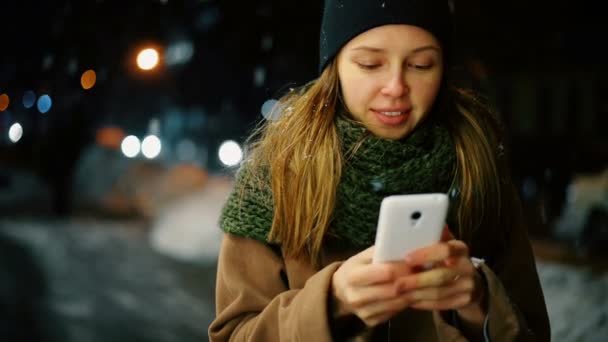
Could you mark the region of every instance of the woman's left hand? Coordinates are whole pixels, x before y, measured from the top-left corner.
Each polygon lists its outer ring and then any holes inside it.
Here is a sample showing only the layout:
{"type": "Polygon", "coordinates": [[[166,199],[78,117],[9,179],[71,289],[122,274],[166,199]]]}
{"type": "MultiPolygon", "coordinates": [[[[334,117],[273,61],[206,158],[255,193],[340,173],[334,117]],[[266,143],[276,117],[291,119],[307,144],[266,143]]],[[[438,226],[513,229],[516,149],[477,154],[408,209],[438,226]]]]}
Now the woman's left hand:
{"type": "Polygon", "coordinates": [[[403,276],[399,279],[400,285],[400,290],[414,302],[410,307],[425,310],[457,310],[460,316],[467,316],[473,321],[483,320],[487,310],[484,303],[486,294],[485,283],[481,275],[477,270],[470,259],[468,246],[462,241],[454,239],[446,224],[440,243],[418,249],[406,256],[405,261],[411,266],[422,270],[416,273],[403,276]],[[424,265],[433,265],[431,269],[426,269],[424,265]]]}

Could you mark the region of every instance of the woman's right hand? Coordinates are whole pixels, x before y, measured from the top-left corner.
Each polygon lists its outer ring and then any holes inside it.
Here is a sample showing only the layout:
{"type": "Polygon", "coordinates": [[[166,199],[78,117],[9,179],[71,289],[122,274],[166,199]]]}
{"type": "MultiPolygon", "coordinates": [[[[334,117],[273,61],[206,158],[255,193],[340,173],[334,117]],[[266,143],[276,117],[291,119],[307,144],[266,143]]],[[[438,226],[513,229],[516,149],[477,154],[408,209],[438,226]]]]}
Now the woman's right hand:
{"type": "Polygon", "coordinates": [[[397,313],[405,309],[411,303],[407,295],[401,292],[397,279],[402,276],[412,273],[411,267],[404,262],[372,264],[372,259],[374,247],[373,246],[348,259],[337,269],[332,278],[332,289],[335,305],[335,313],[339,316],[354,314],[360,318],[367,326],[372,327],[387,321],[397,313]]]}

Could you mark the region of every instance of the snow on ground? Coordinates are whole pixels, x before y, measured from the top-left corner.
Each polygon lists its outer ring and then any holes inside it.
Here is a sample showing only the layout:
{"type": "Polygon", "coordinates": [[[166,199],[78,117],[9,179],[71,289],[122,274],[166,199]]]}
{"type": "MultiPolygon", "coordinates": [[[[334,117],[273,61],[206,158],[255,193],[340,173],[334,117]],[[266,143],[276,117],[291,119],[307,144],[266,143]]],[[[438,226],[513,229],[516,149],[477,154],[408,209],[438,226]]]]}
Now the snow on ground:
{"type": "Polygon", "coordinates": [[[575,266],[543,261],[538,263],[538,270],[546,301],[552,330],[552,340],[561,342],[592,341],[608,341],[608,273],[598,273],[587,267],[575,266]]]}
{"type": "Polygon", "coordinates": [[[221,208],[231,188],[232,183],[226,179],[216,178],[209,180],[204,189],[176,201],[162,210],[157,219],[153,221],[150,237],[150,242],[152,246],[162,253],[181,260],[216,260],[221,240],[221,232],[218,225],[218,220],[221,208]]]}

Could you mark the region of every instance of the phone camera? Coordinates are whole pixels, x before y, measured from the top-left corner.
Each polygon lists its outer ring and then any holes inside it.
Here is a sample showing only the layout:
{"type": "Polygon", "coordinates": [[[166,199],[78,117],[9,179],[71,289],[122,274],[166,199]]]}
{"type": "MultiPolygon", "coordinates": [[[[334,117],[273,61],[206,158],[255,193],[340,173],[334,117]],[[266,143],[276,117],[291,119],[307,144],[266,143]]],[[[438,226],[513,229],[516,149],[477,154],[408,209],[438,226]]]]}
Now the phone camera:
{"type": "Polygon", "coordinates": [[[411,214],[411,218],[414,220],[417,220],[421,217],[421,213],[419,211],[415,211],[415,212],[411,214]]]}

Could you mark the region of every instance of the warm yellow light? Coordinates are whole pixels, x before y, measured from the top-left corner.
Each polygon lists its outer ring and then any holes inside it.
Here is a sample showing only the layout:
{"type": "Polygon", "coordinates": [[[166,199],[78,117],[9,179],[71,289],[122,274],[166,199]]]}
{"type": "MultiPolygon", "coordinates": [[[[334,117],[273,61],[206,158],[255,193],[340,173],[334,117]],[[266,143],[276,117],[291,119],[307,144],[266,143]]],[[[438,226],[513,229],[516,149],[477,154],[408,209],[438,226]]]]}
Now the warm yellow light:
{"type": "Polygon", "coordinates": [[[10,99],[8,95],[6,94],[1,94],[0,97],[0,112],[4,111],[8,108],[10,101],[10,99]]]}
{"type": "Polygon", "coordinates": [[[154,68],[158,65],[159,59],[159,54],[155,49],[151,48],[147,48],[139,52],[137,59],[137,64],[140,69],[145,70],[150,70],[154,68]]]}
{"type": "Polygon", "coordinates": [[[96,82],[96,74],[94,70],[87,70],[82,74],[81,79],[81,85],[83,89],[87,90],[93,88],[96,82]]]}

